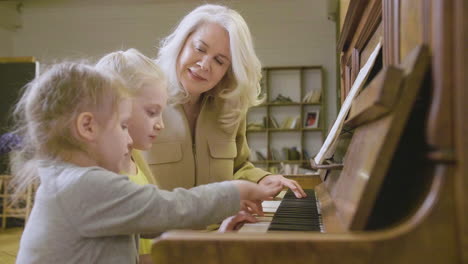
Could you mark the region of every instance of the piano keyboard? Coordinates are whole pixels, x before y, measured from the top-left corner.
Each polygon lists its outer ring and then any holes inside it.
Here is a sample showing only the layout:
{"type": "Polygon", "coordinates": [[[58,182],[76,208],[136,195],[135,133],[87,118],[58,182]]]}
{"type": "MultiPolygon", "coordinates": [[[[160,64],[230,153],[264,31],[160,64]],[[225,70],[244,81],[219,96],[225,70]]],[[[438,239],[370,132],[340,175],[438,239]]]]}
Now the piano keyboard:
{"type": "Polygon", "coordinates": [[[317,204],[315,193],[313,189],[305,189],[307,196],[308,197],[299,199],[295,197],[294,193],[290,190],[287,191],[278,208],[278,209],[274,215],[268,230],[273,231],[321,231],[321,219],[317,204]]]}
{"type": "Polygon", "coordinates": [[[323,226],[321,221],[320,208],[316,199],[315,192],[313,189],[306,189],[307,197],[299,199],[295,197],[294,193],[290,189],[285,193],[280,194],[279,197],[283,196],[282,200],[274,201],[265,201],[262,203],[265,215],[264,217],[256,217],[260,222],[245,224],[238,232],[256,232],[279,231],[318,231],[323,232],[323,226]]]}

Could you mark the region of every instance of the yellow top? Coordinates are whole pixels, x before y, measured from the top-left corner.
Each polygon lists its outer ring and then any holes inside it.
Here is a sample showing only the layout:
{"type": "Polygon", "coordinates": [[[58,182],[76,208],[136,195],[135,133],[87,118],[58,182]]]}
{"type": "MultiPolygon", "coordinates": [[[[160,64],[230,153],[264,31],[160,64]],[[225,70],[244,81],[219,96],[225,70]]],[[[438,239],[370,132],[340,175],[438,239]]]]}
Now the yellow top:
{"type": "MultiPolygon", "coordinates": [[[[129,180],[139,185],[145,185],[150,183],[155,184],[154,180],[152,176],[147,174],[151,174],[147,167],[148,166],[142,157],[140,152],[136,150],[132,150],[132,159],[134,160],[137,171],[137,175],[128,175],[129,180]]],[[[139,245],[139,255],[151,254],[151,245],[152,247],[151,239],[145,239],[141,238],[139,245]]]]}
{"type": "Polygon", "coordinates": [[[146,178],[148,183],[154,185],[159,186],[148,165],[141,152],[142,151],[136,150],[132,150],[132,160],[134,161],[138,168],[138,170],[141,170],[143,174],[146,178]]]}
{"type": "Polygon", "coordinates": [[[139,185],[144,185],[149,184],[148,180],[141,169],[139,168],[138,164],[135,164],[137,169],[137,174],[135,175],[128,175],[128,176],[130,180],[131,181],[139,185]]]}

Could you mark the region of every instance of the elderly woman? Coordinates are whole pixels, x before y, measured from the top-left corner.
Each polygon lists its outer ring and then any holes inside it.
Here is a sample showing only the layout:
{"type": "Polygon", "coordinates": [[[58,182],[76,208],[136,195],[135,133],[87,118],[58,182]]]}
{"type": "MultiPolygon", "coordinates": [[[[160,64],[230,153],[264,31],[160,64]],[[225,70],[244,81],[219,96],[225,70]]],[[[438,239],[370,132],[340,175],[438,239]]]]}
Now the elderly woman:
{"type": "Polygon", "coordinates": [[[158,135],[152,149],[146,157],[160,187],[169,190],[178,187],[188,188],[202,184],[234,179],[243,179],[265,185],[280,183],[293,191],[297,197],[306,197],[304,191],[296,181],[287,179],[281,175],[275,175],[255,167],[248,161],[249,149],[246,138],[246,115],[248,108],[261,102],[258,97],[260,91],[261,65],[255,53],[249,28],[238,12],[223,6],[207,4],[198,7],[184,17],[173,33],[162,41],[157,61],[169,79],[169,90],[172,106],[167,108],[164,114],[165,129],[158,135]]]}

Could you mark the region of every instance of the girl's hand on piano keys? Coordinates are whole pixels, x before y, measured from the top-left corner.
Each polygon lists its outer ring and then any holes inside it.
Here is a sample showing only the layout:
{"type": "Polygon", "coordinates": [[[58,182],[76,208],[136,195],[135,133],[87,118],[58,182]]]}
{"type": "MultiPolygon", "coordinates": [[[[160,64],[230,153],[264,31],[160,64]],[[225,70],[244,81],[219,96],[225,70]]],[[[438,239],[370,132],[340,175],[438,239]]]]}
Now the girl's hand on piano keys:
{"type": "Polygon", "coordinates": [[[236,214],[237,215],[231,216],[229,217],[224,220],[218,230],[218,232],[224,232],[237,230],[241,228],[244,223],[254,223],[258,221],[254,216],[249,213],[245,211],[241,211],[236,214]]]}
{"type": "Polygon", "coordinates": [[[279,183],[274,183],[264,186],[243,180],[233,180],[234,185],[238,188],[240,195],[240,200],[249,200],[253,202],[261,201],[266,200],[272,200],[274,196],[282,190],[283,186],[279,183]]]}
{"type": "Polygon", "coordinates": [[[245,211],[251,214],[256,214],[261,216],[265,215],[263,213],[262,201],[261,200],[253,201],[245,200],[241,200],[241,211],[245,211]]]}
{"type": "Polygon", "coordinates": [[[286,178],[282,175],[268,175],[264,177],[258,182],[259,185],[268,186],[274,184],[274,185],[279,184],[288,188],[291,189],[297,198],[303,198],[307,196],[303,189],[302,188],[296,181],[289,179],[286,178]]]}

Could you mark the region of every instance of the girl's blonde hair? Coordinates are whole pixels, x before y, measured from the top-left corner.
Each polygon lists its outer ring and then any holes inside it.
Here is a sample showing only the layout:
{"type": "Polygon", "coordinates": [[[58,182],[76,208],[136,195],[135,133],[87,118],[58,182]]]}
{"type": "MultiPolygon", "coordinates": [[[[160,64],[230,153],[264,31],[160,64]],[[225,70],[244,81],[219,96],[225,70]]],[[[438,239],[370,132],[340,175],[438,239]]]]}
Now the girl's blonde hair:
{"type": "Polygon", "coordinates": [[[122,79],[129,93],[134,96],[143,86],[149,82],[158,81],[167,90],[167,81],[165,75],[157,64],[152,60],[144,55],[136,49],[129,49],[125,51],[118,51],[107,54],[97,62],[96,66],[98,69],[102,69],[112,71],[118,74],[122,79]]]}
{"type": "Polygon", "coordinates": [[[13,182],[16,186],[16,193],[20,193],[27,186],[37,178],[38,160],[46,160],[53,161],[67,159],[64,155],[70,151],[87,151],[82,143],[73,136],[71,128],[74,121],[79,114],[86,111],[94,112],[98,116],[105,114],[117,113],[118,104],[127,95],[120,78],[111,73],[100,71],[91,66],[81,63],[72,63],[68,62],[55,65],[26,85],[22,95],[13,112],[16,125],[15,133],[21,137],[21,149],[15,152],[11,160],[12,171],[15,177],[13,182]]]}
{"type": "Polygon", "coordinates": [[[216,106],[220,107],[219,122],[224,129],[229,129],[237,125],[246,112],[249,107],[260,104],[263,100],[259,98],[261,91],[260,83],[261,75],[261,64],[255,53],[252,38],[248,27],[245,21],[239,13],[227,7],[219,5],[206,4],[196,8],[183,18],[172,34],[161,41],[158,55],[157,62],[166,74],[169,82],[169,89],[170,103],[175,104],[186,103],[189,99],[189,94],[181,85],[178,79],[176,70],[177,60],[182,49],[187,39],[197,28],[206,23],[215,23],[221,26],[229,33],[231,56],[232,60],[231,65],[223,79],[211,90],[208,93],[212,94],[215,99],[216,106]]]}

